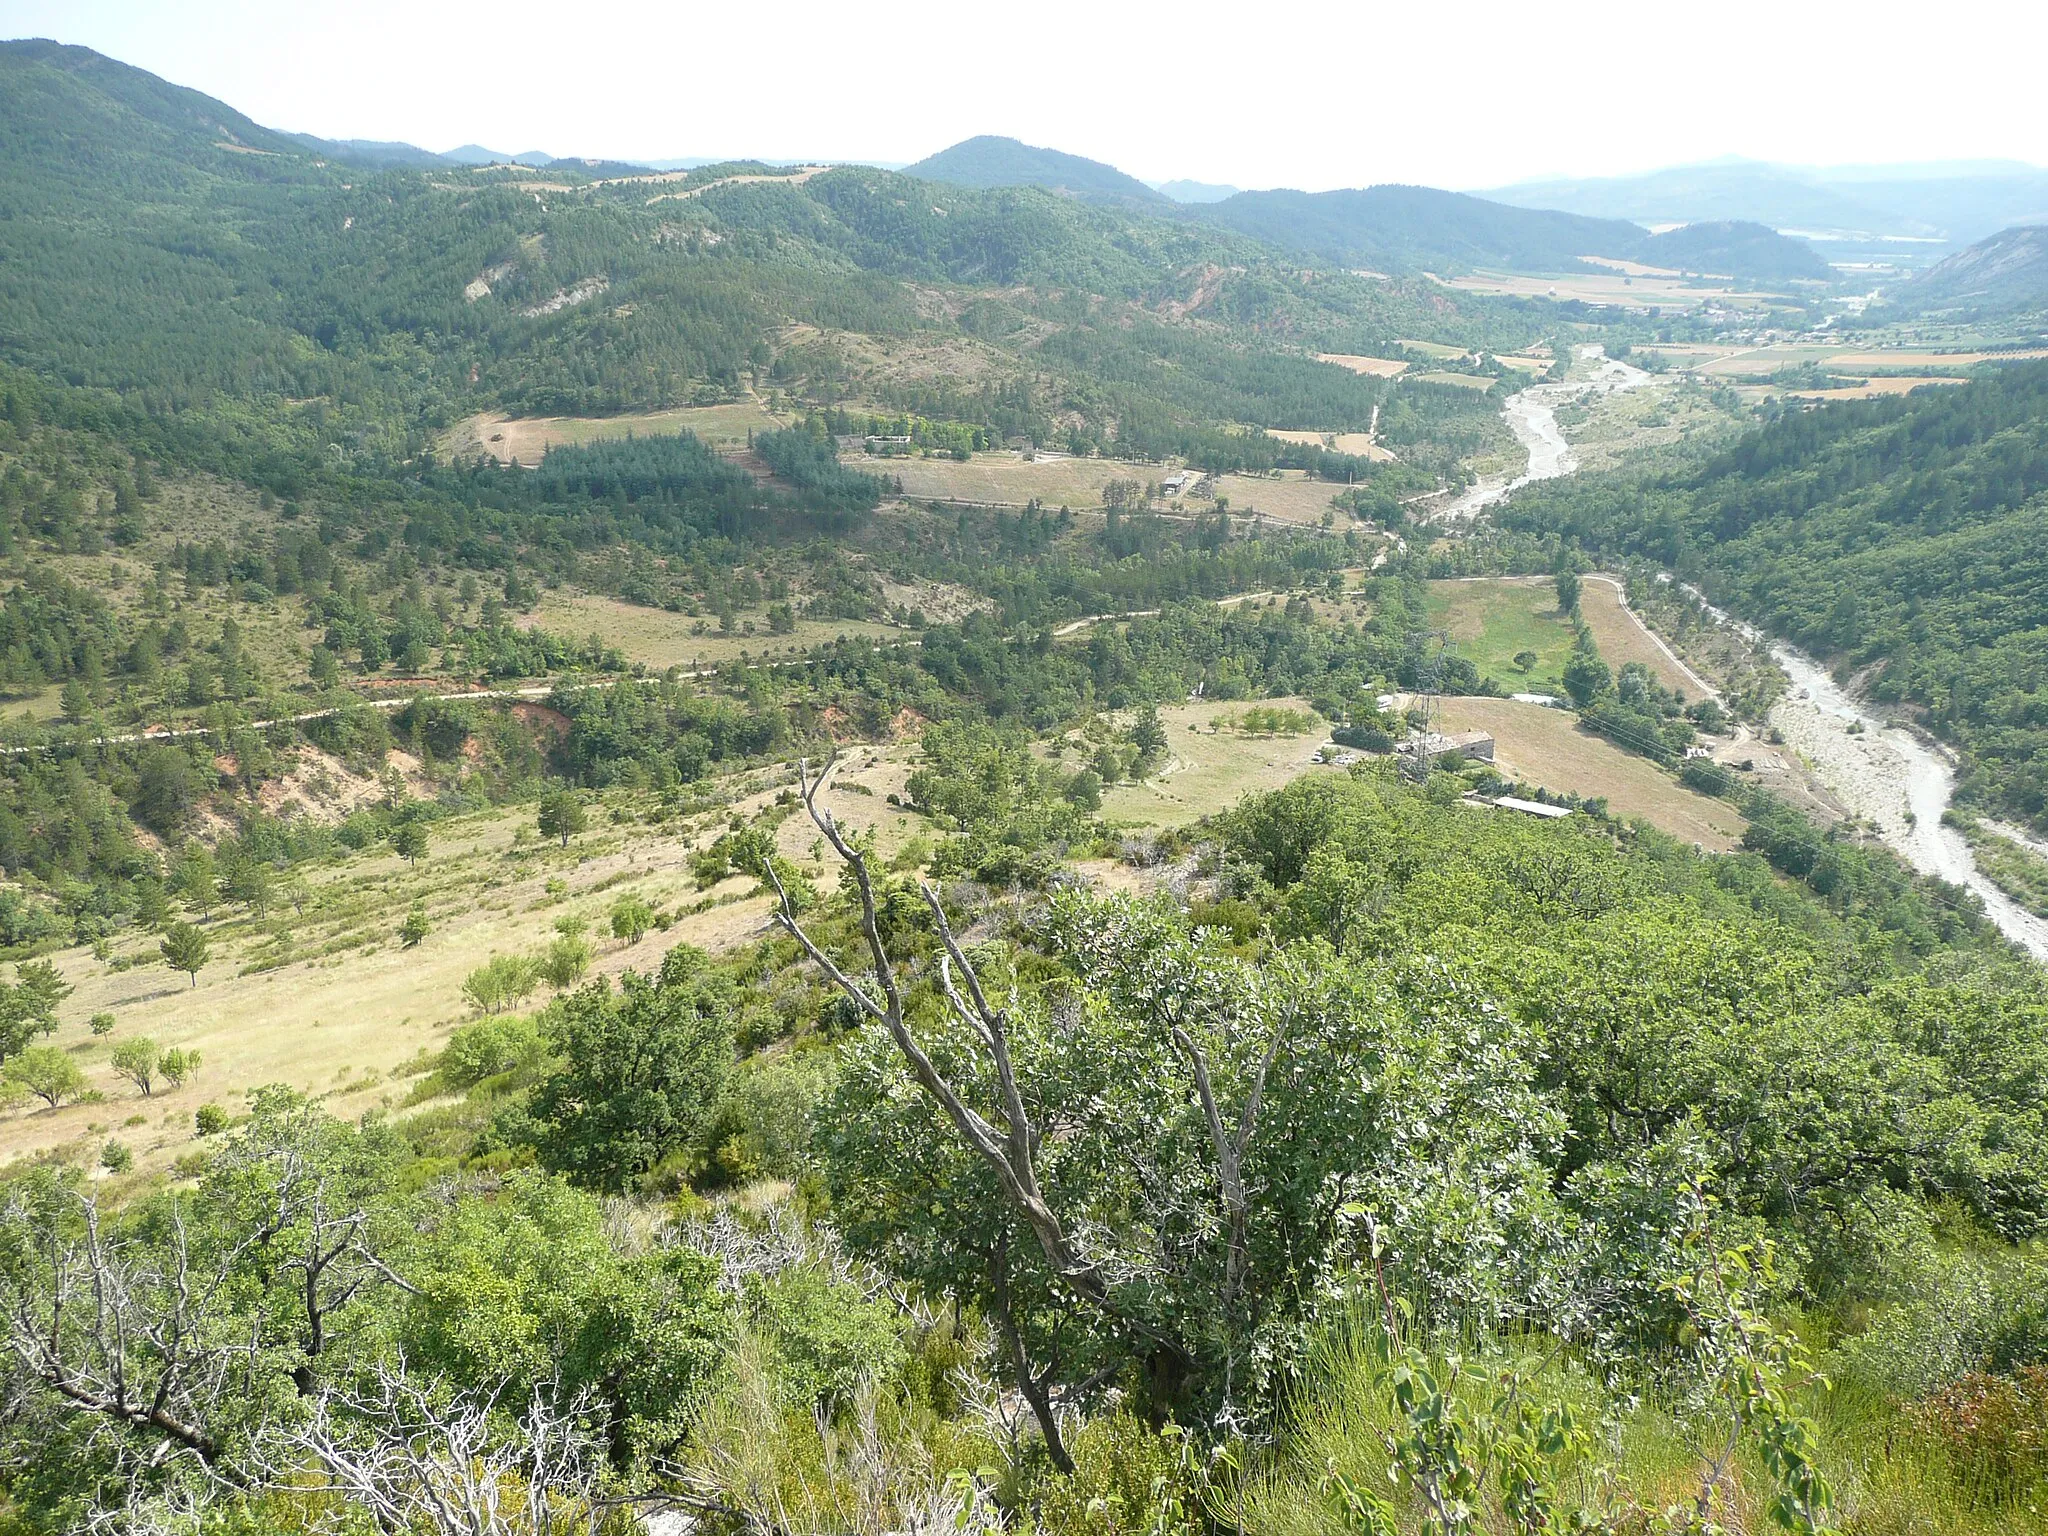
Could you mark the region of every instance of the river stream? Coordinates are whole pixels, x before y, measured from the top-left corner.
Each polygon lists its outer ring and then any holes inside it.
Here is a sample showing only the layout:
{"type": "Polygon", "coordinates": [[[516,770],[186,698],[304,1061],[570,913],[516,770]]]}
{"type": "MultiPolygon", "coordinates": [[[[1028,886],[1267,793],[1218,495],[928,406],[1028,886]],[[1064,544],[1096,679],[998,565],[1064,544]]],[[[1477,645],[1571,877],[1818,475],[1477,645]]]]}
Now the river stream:
{"type": "MultiPolygon", "coordinates": [[[[1764,644],[1791,681],[1789,690],[1770,710],[1769,722],[1843,806],[1873,827],[1882,840],[1917,870],[1974,893],[2003,935],[2048,962],[2048,923],[2016,904],[1979,867],[1963,834],[1942,822],[1954,788],[1954,765],[1947,751],[1912,731],[1872,715],[1839,685],[1823,664],[1708,604],[1706,610],[1721,622],[1764,644]]],[[[1650,382],[1651,375],[1605,355],[1599,346],[1580,347],[1580,360],[1599,364],[1590,378],[1534,385],[1510,397],[1502,410],[1506,422],[1530,457],[1523,475],[1485,477],[1431,519],[1455,527],[1529,483],[1573,473],[1579,466],[1556,420],[1556,406],[1583,395],[1631,389],[1650,382]]],[[[1705,595],[1687,587],[1704,605],[1705,595]]]]}

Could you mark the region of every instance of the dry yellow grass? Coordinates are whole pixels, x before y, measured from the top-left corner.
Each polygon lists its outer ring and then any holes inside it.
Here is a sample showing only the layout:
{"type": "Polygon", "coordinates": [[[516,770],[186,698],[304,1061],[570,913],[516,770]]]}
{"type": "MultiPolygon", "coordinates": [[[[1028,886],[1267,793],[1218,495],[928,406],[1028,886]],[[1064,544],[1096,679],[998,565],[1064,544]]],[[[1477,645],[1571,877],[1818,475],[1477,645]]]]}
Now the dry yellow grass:
{"type": "Polygon", "coordinates": [[[1443,698],[1441,720],[1447,731],[1483,730],[1496,737],[1496,767],[1506,776],[1551,790],[1605,798],[1614,814],[1641,818],[1676,837],[1717,852],[1735,847],[1745,823],[1732,806],[1685,788],[1658,766],[1578,727],[1576,716],[1567,711],[1491,698],[1443,698]]]}
{"type": "Polygon", "coordinates": [[[681,408],[651,413],[597,418],[554,417],[510,418],[500,413],[482,413],[464,420],[444,435],[439,448],[444,457],[473,459],[484,454],[503,463],[537,464],[549,447],[577,445],[602,439],[670,434],[687,429],[717,447],[744,444],[749,431],[768,431],[787,424],[790,418],[776,416],[755,400],[714,406],[681,408]]]}
{"type": "MultiPolygon", "coordinates": [[[[1211,487],[1218,498],[1227,498],[1232,516],[1238,518],[1257,512],[1273,520],[1302,525],[1318,525],[1342,487],[1329,482],[1298,477],[1278,478],[1233,474],[1216,478],[1211,487]]],[[[1339,516],[1339,523],[1349,521],[1339,516]]]]}
{"type": "MultiPolygon", "coordinates": [[[[1317,355],[1319,361],[1348,369],[1359,374],[1377,377],[1394,377],[1406,370],[1408,364],[1401,360],[1379,358],[1365,355],[1325,353],[1317,355]]],[[[1454,350],[1450,355],[1458,355],[1454,350]]]]}
{"type": "MultiPolygon", "coordinates": [[[[415,871],[388,854],[362,856],[311,878],[348,896],[366,946],[254,975],[238,975],[255,943],[217,913],[213,956],[195,986],[154,961],[156,938],[138,934],[116,949],[150,962],[119,973],[101,965],[82,947],[51,956],[76,990],[62,1005],[54,1043],[72,1053],[105,1101],[0,1113],[0,1162],[68,1147],[90,1162],[110,1134],[127,1143],[143,1168],[163,1167],[194,1143],[193,1111],[210,1101],[236,1113],[247,1090],[278,1082],[319,1095],[344,1116],[402,1101],[411,1083],[398,1069],[444,1043],[451,1028],[474,1016],[459,994],[466,974],[495,954],[531,953],[550,940],[555,919],[572,913],[587,919],[597,955],[592,974],[654,969],[669,946],[686,941],[717,952],[748,942],[765,930],[771,904],[750,878],[732,877],[709,893],[698,893],[688,873],[688,856],[723,831],[728,814],[753,815],[789,781],[784,771],[762,771],[730,780],[731,803],[690,832],[606,826],[604,813],[565,851],[537,840],[515,851],[514,833],[533,826],[530,806],[434,823],[432,850],[415,871]],[[203,1054],[197,1082],[144,1099],[107,1065],[112,1045],[137,1035],[203,1054]],[[671,909],[707,895],[727,899],[628,946],[601,934],[612,903],[629,894],[671,909]],[[425,898],[434,928],[416,948],[401,949],[395,931],[415,895],[425,898]],[[111,1036],[93,1037],[86,1021],[102,1010],[118,1020],[111,1036]],[[564,898],[546,894],[550,878],[567,884],[564,898]]],[[[886,802],[885,794],[900,791],[913,746],[854,748],[845,753],[822,799],[845,825],[876,830],[879,848],[891,854],[923,823],[886,802]]],[[[831,888],[832,872],[810,862],[814,829],[798,814],[778,828],[777,849],[831,888]]]]}
{"type": "Polygon", "coordinates": [[[744,656],[755,659],[799,652],[841,636],[868,638],[888,645],[912,638],[909,632],[892,625],[856,620],[799,620],[791,633],[777,636],[768,632],[765,612],[739,616],[741,624],[752,624],[755,632],[720,634],[715,621],[636,605],[603,596],[548,593],[522,623],[579,639],[594,632],[630,659],[655,668],[719,663],[744,656]],[[693,632],[702,624],[706,632],[693,632]]]}
{"type": "Polygon", "coordinates": [[[1903,394],[1924,386],[1958,385],[1967,381],[1962,378],[1951,376],[1891,376],[1868,378],[1856,384],[1817,390],[1796,390],[1787,392],[1791,397],[1819,401],[1865,398],[1874,396],[1903,394]]]}
{"type": "Polygon", "coordinates": [[[1702,679],[1689,673],[1648,633],[1624,603],[1622,594],[1614,578],[1588,577],[1581,582],[1579,611],[1603,657],[1615,670],[1633,661],[1647,666],[1659,682],[1684,694],[1689,701],[1704,697],[1707,690],[1702,679]]]}

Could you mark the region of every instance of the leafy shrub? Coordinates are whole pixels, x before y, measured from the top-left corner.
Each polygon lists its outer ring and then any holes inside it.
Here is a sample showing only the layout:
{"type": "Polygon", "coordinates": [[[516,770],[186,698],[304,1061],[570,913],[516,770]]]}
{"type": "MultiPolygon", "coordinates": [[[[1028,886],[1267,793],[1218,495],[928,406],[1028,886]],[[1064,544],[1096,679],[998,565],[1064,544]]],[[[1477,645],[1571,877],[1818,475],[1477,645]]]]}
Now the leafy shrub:
{"type": "Polygon", "coordinates": [[[492,1016],[459,1027],[452,1033],[440,1057],[438,1070],[443,1083],[452,1088],[465,1088],[509,1070],[534,1056],[541,1047],[541,1036],[535,1021],[527,1016],[492,1016]]]}
{"type": "Polygon", "coordinates": [[[780,1389],[791,1408],[830,1410],[849,1403],[864,1379],[886,1384],[901,1372],[906,1356],[893,1309],[885,1302],[867,1299],[851,1286],[837,1282],[817,1268],[803,1266],[749,1281],[747,1296],[752,1323],[774,1347],[780,1389]]]}
{"type": "Polygon", "coordinates": [[[200,1136],[209,1136],[217,1134],[226,1128],[228,1121],[227,1113],[217,1104],[209,1103],[199,1106],[194,1115],[195,1131],[200,1136]]]}

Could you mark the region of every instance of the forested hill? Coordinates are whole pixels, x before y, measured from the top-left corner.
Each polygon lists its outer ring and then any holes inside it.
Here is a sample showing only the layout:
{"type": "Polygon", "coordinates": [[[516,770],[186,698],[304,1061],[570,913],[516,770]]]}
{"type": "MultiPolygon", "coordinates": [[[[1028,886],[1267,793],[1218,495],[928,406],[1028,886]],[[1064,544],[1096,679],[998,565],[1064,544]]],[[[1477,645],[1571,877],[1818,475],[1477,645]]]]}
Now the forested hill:
{"type": "Polygon", "coordinates": [[[1539,319],[1515,305],[1338,275],[1303,276],[1297,260],[1236,232],[1193,227],[1160,198],[1161,213],[1090,205],[1040,189],[948,186],[863,167],[808,174],[751,163],[661,174],[556,161],[541,170],[510,166],[375,169],[337,163],[204,97],[84,50],[30,42],[0,49],[0,360],[72,386],[116,391],[150,414],[199,421],[259,450],[392,463],[414,456],[454,419],[484,408],[523,414],[606,414],[736,398],[746,382],[832,403],[858,390],[878,404],[1018,432],[1157,453],[1243,424],[1336,431],[1363,429],[1385,388],[1313,358],[1316,352],[1380,353],[1401,335],[1506,349],[1535,339],[1539,319]],[[856,383],[847,351],[866,359],[856,383]]]}
{"type": "Polygon", "coordinates": [[[1642,556],[1702,582],[1714,599],[1848,669],[1873,668],[1867,687],[1877,701],[1907,705],[1963,750],[1962,798],[1979,807],[2048,828],[2048,362],[2012,366],[1959,387],[1924,388],[1906,396],[1842,403],[1787,415],[1685,478],[1644,487],[1623,481],[1560,488],[1520,498],[1508,517],[1526,527],[1556,527],[1593,550],[1642,556]]]}

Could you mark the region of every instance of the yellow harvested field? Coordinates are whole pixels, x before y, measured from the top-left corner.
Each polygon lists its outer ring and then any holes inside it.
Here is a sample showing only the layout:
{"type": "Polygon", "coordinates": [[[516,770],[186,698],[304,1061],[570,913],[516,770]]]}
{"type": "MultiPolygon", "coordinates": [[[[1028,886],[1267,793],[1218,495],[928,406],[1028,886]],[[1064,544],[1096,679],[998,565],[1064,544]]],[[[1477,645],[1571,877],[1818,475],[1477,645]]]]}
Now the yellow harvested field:
{"type": "Polygon", "coordinates": [[[1589,304],[1629,308],[1690,309],[1708,300],[1741,308],[1765,307],[1779,296],[1710,283],[1692,283],[1679,278],[1651,277],[1636,278],[1617,272],[1586,274],[1531,275],[1494,272],[1476,272],[1462,277],[1433,279],[1445,286],[1473,293],[1581,301],[1589,304]]]}
{"type": "Polygon", "coordinates": [[[672,434],[687,429],[715,446],[744,444],[750,431],[767,431],[789,424],[790,418],[774,416],[757,402],[744,401],[725,405],[683,408],[653,413],[597,418],[552,417],[511,419],[499,413],[483,413],[466,419],[443,436],[440,447],[443,457],[472,459],[481,454],[505,463],[537,464],[550,446],[583,444],[601,439],[672,434]]]}
{"type": "Polygon", "coordinates": [[[1495,765],[1502,775],[1554,791],[1605,798],[1613,814],[1642,818],[1675,837],[1718,852],[1735,847],[1745,824],[1732,805],[1688,790],[1658,766],[1578,727],[1577,717],[1569,711],[1493,698],[1446,698],[1441,701],[1441,720],[1446,731],[1484,730],[1496,738],[1495,765]]]}
{"type": "Polygon", "coordinates": [[[1545,371],[1553,365],[1554,359],[1548,356],[1540,357],[1531,357],[1518,355],[1494,354],[1495,360],[1504,365],[1519,370],[1535,372],[1545,371]]]}
{"type": "Polygon", "coordinates": [[[1615,670],[1633,661],[1647,666],[1660,683],[1681,693],[1691,702],[1706,696],[1710,688],[1704,679],[1688,671],[1651,635],[1625,605],[1619,579],[1589,575],[1581,580],[1579,614],[1591,631],[1602,658],[1615,670]]]}
{"type": "Polygon", "coordinates": [[[842,636],[867,638],[883,644],[901,643],[913,637],[906,630],[870,621],[800,619],[791,634],[769,634],[765,612],[738,616],[738,624],[752,623],[754,632],[719,633],[716,621],[628,603],[604,596],[545,593],[533,613],[522,617],[521,624],[580,639],[594,633],[632,660],[657,668],[715,664],[745,656],[756,659],[797,652],[842,636]]]}
{"type": "Polygon", "coordinates": [[[1283,441],[1297,444],[1323,446],[1327,444],[1331,434],[1310,430],[1278,429],[1266,428],[1264,435],[1283,441]]]}
{"type": "MultiPolygon", "coordinates": [[[[221,913],[209,925],[214,953],[195,986],[155,960],[156,936],[116,939],[115,955],[135,957],[136,969],[113,971],[81,946],[49,956],[76,990],[61,1006],[53,1043],[72,1054],[104,1101],[0,1112],[0,1162],[66,1147],[89,1167],[109,1134],[129,1145],[140,1169],[158,1169],[195,1147],[193,1111],[209,1101],[237,1115],[249,1089],[280,1082],[313,1094],[344,1118],[402,1103],[414,1080],[401,1069],[444,1044],[451,1029],[475,1015],[460,995],[464,977],[494,954],[531,954],[552,938],[554,920],[573,913],[589,923],[595,948],[594,975],[657,968],[668,947],[686,941],[717,952],[749,941],[765,931],[771,904],[751,878],[731,877],[708,893],[695,890],[688,857],[723,832],[728,814],[753,815],[788,781],[785,774],[760,772],[732,784],[733,801],[692,832],[611,829],[602,816],[566,850],[537,841],[515,850],[514,832],[533,830],[530,806],[435,822],[429,855],[412,869],[390,854],[362,855],[336,871],[312,874],[317,893],[339,888],[359,915],[365,947],[241,976],[252,946],[221,913]],[[136,1035],[203,1055],[197,1081],[143,1098],[109,1067],[111,1047],[136,1035]],[[721,903],[650,933],[633,946],[601,936],[611,904],[630,894],[669,911],[711,896],[721,903]],[[396,929],[416,897],[428,907],[432,931],[414,948],[401,948],[396,929]],[[91,1036],[87,1020],[103,1010],[117,1019],[111,1036],[91,1036]],[[544,888],[551,878],[565,882],[567,895],[553,898],[544,888]]],[[[841,823],[874,830],[885,853],[900,847],[923,823],[885,802],[887,792],[900,792],[910,746],[849,749],[824,796],[841,823]],[[841,791],[841,783],[864,785],[867,793],[841,791]]],[[[835,875],[810,863],[811,827],[800,815],[781,823],[776,848],[830,889],[835,875]]]]}
{"type": "Polygon", "coordinates": [[[1429,372],[1409,376],[1415,382],[1446,385],[1477,390],[1490,389],[1495,381],[1490,377],[1448,372],[1429,372]]]}
{"type": "Polygon", "coordinates": [[[1379,358],[1363,355],[1326,353],[1317,355],[1319,361],[1348,369],[1359,374],[1377,377],[1395,377],[1409,367],[1405,361],[1379,358]]]}
{"type": "Polygon", "coordinates": [[[2039,349],[1998,352],[1946,352],[1916,349],[1880,349],[1868,351],[1836,352],[1827,355],[1826,360],[1831,366],[1850,368],[1949,367],[1968,367],[1985,362],[2031,360],[2048,357],[2048,350],[2039,349]]]}
{"type": "MultiPolygon", "coordinates": [[[[1325,771],[1314,760],[1317,749],[1328,739],[1326,724],[1318,720],[1312,730],[1292,735],[1248,736],[1226,729],[1212,730],[1212,722],[1244,706],[1210,703],[1162,707],[1158,713],[1167,731],[1169,758],[1163,771],[1148,781],[1105,788],[1102,814],[1108,822],[1141,827],[1176,827],[1233,807],[1246,795],[1280,788],[1304,772],[1325,771]]],[[[1299,699],[1259,700],[1262,705],[1307,712],[1307,704],[1299,699]]]]}
{"type": "Polygon", "coordinates": [[[1866,398],[1871,396],[1904,394],[1923,386],[1957,385],[1968,381],[1954,376],[1872,376],[1855,385],[1816,390],[1798,390],[1786,392],[1794,398],[1821,401],[1866,398]]]}
{"type": "Polygon", "coordinates": [[[1576,259],[1588,264],[1612,270],[1633,277],[1662,277],[1671,278],[1682,277],[1683,273],[1677,270],[1652,266],[1624,259],[1587,255],[1582,255],[1576,259]]]}
{"type": "Polygon", "coordinates": [[[1329,482],[1298,477],[1278,478],[1233,474],[1216,478],[1211,484],[1216,497],[1228,499],[1231,517],[1241,519],[1255,511],[1265,517],[1282,522],[1309,525],[1319,524],[1342,487],[1329,482]]]}
{"type": "Polygon", "coordinates": [[[1331,435],[1328,441],[1331,448],[1338,452],[1381,462],[1396,462],[1397,456],[1374,440],[1370,433],[1351,432],[1331,435]]]}

